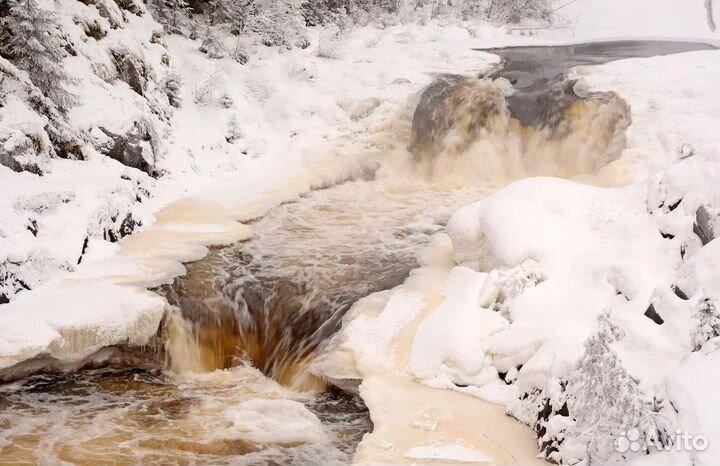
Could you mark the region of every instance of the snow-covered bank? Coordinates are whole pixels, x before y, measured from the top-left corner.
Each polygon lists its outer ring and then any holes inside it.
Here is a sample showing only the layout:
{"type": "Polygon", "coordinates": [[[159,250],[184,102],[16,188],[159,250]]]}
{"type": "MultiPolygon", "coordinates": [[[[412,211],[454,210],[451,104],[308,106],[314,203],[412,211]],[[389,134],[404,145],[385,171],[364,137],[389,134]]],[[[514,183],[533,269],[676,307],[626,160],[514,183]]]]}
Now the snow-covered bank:
{"type": "MultiPolygon", "coordinates": [[[[507,416],[502,406],[451,390],[441,384],[423,385],[417,381],[411,369],[416,354],[415,341],[426,324],[436,329],[445,328],[434,319],[447,303],[457,303],[457,294],[467,295],[467,281],[453,279],[452,245],[446,234],[439,234],[421,258],[422,267],[413,271],[404,284],[393,290],[375,294],[359,301],[346,317],[342,331],[329,342],[327,352],[312,368],[341,386],[351,386],[360,381],[359,391],[370,411],[374,426],[373,432],[364,438],[355,457],[355,463],[361,465],[413,464],[419,460],[433,464],[544,464],[537,456],[533,432],[507,416]]],[[[444,332],[422,349],[430,359],[420,362],[427,368],[433,367],[435,356],[443,353],[446,343],[459,341],[466,345],[462,351],[480,341],[471,339],[469,328],[483,332],[483,326],[475,318],[450,320],[444,316],[445,324],[457,323],[460,333],[450,335],[444,332]]],[[[465,352],[455,354],[467,361],[483,357],[465,352]]],[[[468,310],[455,307],[460,313],[468,310]]]]}

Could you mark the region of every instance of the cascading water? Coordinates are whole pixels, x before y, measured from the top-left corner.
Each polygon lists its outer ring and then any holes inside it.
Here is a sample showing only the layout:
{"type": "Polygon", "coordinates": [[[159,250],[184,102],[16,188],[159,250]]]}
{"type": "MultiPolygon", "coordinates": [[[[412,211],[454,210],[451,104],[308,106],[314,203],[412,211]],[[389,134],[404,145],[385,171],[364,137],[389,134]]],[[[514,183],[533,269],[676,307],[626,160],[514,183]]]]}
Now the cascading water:
{"type": "MultiPolygon", "coordinates": [[[[528,175],[591,176],[620,156],[629,119],[629,107],[615,94],[583,94],[577,84],[552,76],[527,83],[511,57],[503,71],[484,80],[450,76],[437,81],[424,92],[410,126],[409,114],[400,123],[408,129],[396,145],[410,144],[410,153],[399,147],[377,158],[380,166],[373,179],[352,181],[310,193],[297,201],[279,206],[251,224],[256,235],[246,242],[212,249],[206,258],[187,265],[187,274],[159,290],[176,309],[165,319],[156,352],[138,352],[132,359],[138,367],[91,369],[69,374],[38,375],[0,387],[0,464],[268,464],[317,465],[348,464],[361,437],[373,427],[360,398],[327,387],[323,379],[307,372],[308,363],[322,351],[323,342],[340,326],[343,314],[361,297],[399,285],[416,265],[416,256],[454,210],[505,183],[528,175]]],[[[607,62],[613,55],[605,49],[600,55],[607,62]]],[[[575,63],[566,58],[561,71],[575,63]]]]}

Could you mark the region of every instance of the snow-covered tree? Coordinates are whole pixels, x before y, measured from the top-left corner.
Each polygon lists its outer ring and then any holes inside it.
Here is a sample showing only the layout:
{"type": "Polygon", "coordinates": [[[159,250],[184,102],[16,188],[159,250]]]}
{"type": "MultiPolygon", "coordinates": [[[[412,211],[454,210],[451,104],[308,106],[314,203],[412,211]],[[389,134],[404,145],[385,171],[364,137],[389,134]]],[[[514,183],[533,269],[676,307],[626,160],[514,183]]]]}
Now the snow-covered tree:
{"type": "Polygon", "coordinates": [[[210,4],[211,8],[210,19],[213,25],[225,24],[228,25],[233,33],[238,34],[245,30],[245,19],[248,13],[249,8],[253,5],[254,0],[211,0],[210,4]]]}
{"type": "Polygon", "coordinates": [[[246,30],[257,35],[265,46],[283,46],[290,48],[297,46],[303,47],[307,45],[307,39],[305,33],[305,24],[302,13],[302,0],[255,0],[252,6],[251,15],[247,21],[246,30]]]}
{"type": "Polygon", "coordinates": [[[716,26],[714,18],[712,0],[705,0],[705,5],[707,21],[710,31],[714,32],[716,30],[716,26]]]}
{"type": "Polygon", "coordinates": [[[243,135],[236,117],[234,114],[228,122],[226,136],[225,138],[227,142],[233,144],[237,141],[243,137],[243,135]]]}
{"type": "Polygon", "coordinates": [[[508,23],[515,24],[526,18],[549,20],[550,15],[549,0],[490,0],[489,4],[486,11],[486,17],[491,20],[504,24],[508,23]]]}
{"type": "Polygon", "coordinates": [[[3,54],[9,57],[14,65],[27,72],[32,82],[61,109],[66,110],[73,106],[76,102],[76,96],[64,88],[73,80],[63,67],[62,61],[67,55],[65,48],[66,43],[61,34],[55,13],[39,7],[36,0],[15,0],[12,4],[9,17],[5,18],[3,26],[3,54]]]}
{"type": "Polygon", "coordinates": [[[227,52],[226,48],[215,27],[209,26],[206,30],[204,37],[199,50],[204,53],[210,58],[216,59],[220,59],[226,56],[227,52]]]}
{"type": "Polygon", "coordinates": [[[566,392],[571,416],[575,418],[575,423],[566,434],[566,443],[571,443],[584,445],[589,464],[601,464],[613,453],[613,442],[630,429],[637,429],[642,439],[654,442],[658,441],[659,436],[652,409],[652,405],[645,400],[636,380],[628,374],[611,345],[624,337],[623,331],[612,322],[608,313],[602,313],[598,318],[598,331],[585,342],[585,352],[576,370],[569,380],[566,392]]]}
{"type": "Polygon", "coordinates": [[[704,298],[699,303],[697,313],[695,317],[697,321],[697,325],[693,330],[691,335],[694,351],[699,351],[707,341],[713,338],[720,336],[720,317],[715,300],[711,298],[704,298]]]}
{"type": "Polygon", "coordinates": [[[188,16],[189,7],[186,0],[154,0],[155,18],[164,28],[167,33],[172,34],[183,34],[185,28],[189,23],[188,16]]]}

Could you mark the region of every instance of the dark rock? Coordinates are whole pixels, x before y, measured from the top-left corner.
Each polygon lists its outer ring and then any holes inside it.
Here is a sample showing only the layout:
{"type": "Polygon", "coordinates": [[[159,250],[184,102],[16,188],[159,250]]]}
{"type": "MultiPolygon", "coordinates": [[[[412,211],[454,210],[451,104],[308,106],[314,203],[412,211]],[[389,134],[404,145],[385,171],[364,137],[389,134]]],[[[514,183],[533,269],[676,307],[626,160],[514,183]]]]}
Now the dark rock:
{"type": "Polygon", "coordinates": [[[660,231],[661,236],[666,239],[674,239],[675,237],[675,235],[674,235],[660,231]]]}
{"type": "Polygon", "coordinates": [[[129,235],[133,233],[137,227],[141,226],[143,224],[140,222],[135,220],[129,212],[121,223],[120,227],[118,231],[121,238],[129,235]]]}
{"type": "Polygon", "coordinates": [[[662,318],[656,311],[653,304],[651,304],[645,312],[644,315],[650,319],[658,325],[661,325],[665,322],[662,318]]]}
{"type": "Polygon", "coordinates": [[[127,52],[123,51],[113,51],[113,56],[118,74],[118,78],[129,85],[134,92],[144,97],[145,85],[147,80],[145,68],[140,60],[127,52]]]}
{"type": "Polygon", "coordinates": [[[156,174],[154,169],[147,157],[153,158],[152,150],[152,146],[149,142],[149,136],[141,134],[136,124],[133,129],[124,135],[118,135],[102,127],[98,128],[112,140],[112,144],[97,148],[101,153],[129,167],[135,168],[151,175],[156,174]]]}
{"type": "Polygon", "coordinates": [[[675,295],[681,299],[684,300],[689,300],[689,298],[685,292],[677,286],[676,285],[672,285],[672,289],[675,295]]]}
{"type": "Polygon", "coordinates": [[[701,205],[696,212],[696,218],[693,227],[693,231],[700,239],[703,246],[707,244],[715,238],[714,221],[717,220],[717,216],[711,214],[705,206],[701,205]]]}
{"type": "Polygon", "coordinates": [[[89,237],[86,236],[84,240],[82,248],[81,253],[78,259],[77,264],[80,265],[83,257],[86,252],[88,245],[89,241],[89,237]]]}
{"type": "Polygon", "coordinates": [[[683,199],[682,198],[671,204],[669,205],[667,209],[669,213],[675,210],[681,203],[683,199]]]}
{"type": "Polygon", "coordinates": [[[33,235],[33,236],[37,237],[38,231],[38,226],[36,220],[31,220],[28,226],[26,227],[28,231],[30,231],[33,235]]]}
{"type": "Polygon", "coordinates": [[[569,416],[569,409],[566,401],[561,408],[557,413],[558,415],[565,416],[569,416]]]}

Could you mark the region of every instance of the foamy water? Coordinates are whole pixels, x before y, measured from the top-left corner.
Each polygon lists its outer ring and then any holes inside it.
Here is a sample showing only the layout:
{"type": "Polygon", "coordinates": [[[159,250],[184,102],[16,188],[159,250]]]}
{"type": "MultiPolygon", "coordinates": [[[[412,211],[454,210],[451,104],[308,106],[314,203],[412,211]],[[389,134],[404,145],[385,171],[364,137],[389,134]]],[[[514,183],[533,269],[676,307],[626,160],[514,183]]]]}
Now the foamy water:
{"type": "Polygon", "coordinates": [[[241,365],[230,370],[203,374],[168,375],[158,370],[140,369],[87,371],[72,375],[36,376],[19,383],[4,386],[0,392],[0,464],[75,464],[80,465],[167,464],[221,464],[244,465],[267,464],[347,464],[360,437],[371,428],[365,407],[351,396],[339,393],[328,393],[314,397],[284,388],[252,368],[241,365]],[[263,422],[273,424],[274,430],[259,443],[253,433],[236,429],[224,415],[225,411],[244,402],[258,399],[271,404],[275,400],[295,400],[306,404],[309,414],[323,421],[323,440],[306,444],[293,429],[293,413],[279,417],[270,410],[263,422]]]}

